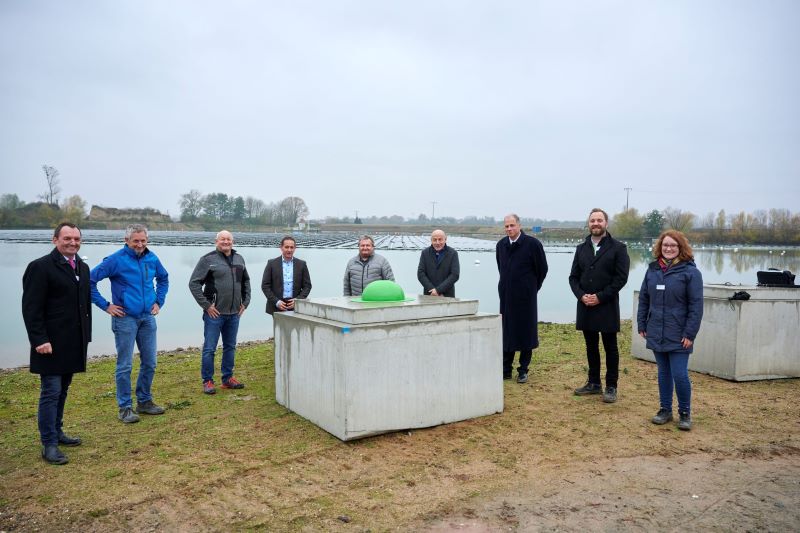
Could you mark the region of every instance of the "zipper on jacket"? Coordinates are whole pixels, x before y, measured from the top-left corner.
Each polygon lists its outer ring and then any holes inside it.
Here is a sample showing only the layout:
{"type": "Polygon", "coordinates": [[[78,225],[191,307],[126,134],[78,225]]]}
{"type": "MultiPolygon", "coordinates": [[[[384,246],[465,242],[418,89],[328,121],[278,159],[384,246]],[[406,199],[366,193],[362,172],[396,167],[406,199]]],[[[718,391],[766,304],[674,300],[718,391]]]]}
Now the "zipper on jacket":
{"type": "Polygon", "coordinates": [[[232,279],[232,289],[230,309],[231,312],[234,312],[235,296],[236,293],[235,288],[236,281],[235,278],[235,271],[233,253],[232,251],[231,256],[231,261],[229,267],[232,279]]]}
{"type": "Polygon", "coordinates": [[[144,254],[144,251],[142,255],[137,255],[137,260],[140,272],[141,289],[142,299],[142,305],[143,307],[141,312],[145,314],[146,300],[145,287],[146,269],[146,265],[144,265],[145,271],[143,273],[142,269],[143,265],[141,260],[144,254]]]}

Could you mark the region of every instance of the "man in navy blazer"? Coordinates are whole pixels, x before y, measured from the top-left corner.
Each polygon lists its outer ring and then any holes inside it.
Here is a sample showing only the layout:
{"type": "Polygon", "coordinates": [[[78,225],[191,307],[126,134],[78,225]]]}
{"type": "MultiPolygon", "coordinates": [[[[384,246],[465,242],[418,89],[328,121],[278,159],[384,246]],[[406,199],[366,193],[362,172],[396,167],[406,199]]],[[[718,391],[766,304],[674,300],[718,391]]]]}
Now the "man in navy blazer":
{"type": "Polygon", "coordinates": [[[261,288],[267,299],[266,312],[271,315],[275,312],[294,311],[294,299],[303,299],[309,296],[312,286],[306,262],[295,257],[296,241],[292,236],[286,236],[280,241],[281,256],[268,261],[263,274],[261,288]]]}
{"type": "Polygon", "coordinates": [[[437,229],[431,235],[431,246],[422,250],[419,262],[417,275],[426,295],[455,297],[454,285],[458,281],[460,274],[460,265],[457,251],[446,245],[447,236],[444,231],[437,229]]]}

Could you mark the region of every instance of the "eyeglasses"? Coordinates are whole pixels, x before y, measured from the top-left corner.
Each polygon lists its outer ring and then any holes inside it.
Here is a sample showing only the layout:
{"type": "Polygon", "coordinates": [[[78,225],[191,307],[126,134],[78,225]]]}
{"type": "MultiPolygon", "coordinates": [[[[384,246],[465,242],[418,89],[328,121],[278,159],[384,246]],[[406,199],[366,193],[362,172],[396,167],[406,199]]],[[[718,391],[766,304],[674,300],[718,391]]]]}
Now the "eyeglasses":
{"type": "Polygon", "coordinates": [[[679,245],[677,244],[667,244],[665,243],[660,247],[665,248],[679,248],[679,245]]]}

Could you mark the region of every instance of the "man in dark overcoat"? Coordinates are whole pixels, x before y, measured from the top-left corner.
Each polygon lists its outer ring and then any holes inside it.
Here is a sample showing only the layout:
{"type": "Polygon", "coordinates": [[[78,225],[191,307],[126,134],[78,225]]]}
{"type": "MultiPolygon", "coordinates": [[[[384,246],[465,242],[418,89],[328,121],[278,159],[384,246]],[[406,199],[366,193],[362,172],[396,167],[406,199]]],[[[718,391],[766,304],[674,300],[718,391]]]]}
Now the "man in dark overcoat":
{"type": "Polygon", "coordinates": [[[74,224],[62,223],[55,229],[52,241],[55,246],[52,252],[30,263],[23,276],[22,314],[30,343],[30,372],[40,374],[41,381],[38,411],[38,426],[43,449],[41,457],[50,464],[65,464],[69,461],[57,446],[76,446],[82,443],[79,438],[66,435],[62,429],[63,413],[69,387],[74,373],[85,371],[88,345],[91,339],[91,305],[88,267],[77,254],[81,244],[81,232],[74,224]]]}
{"type": "Polygon", "coordinates": [[[619,356],[617,334],[620,330],[619,292],[627,282],[630,263],[626,245],[612,237],[607,231],[608,215],[603,209],[595,208],[590,213],[588,223],[590,234],[576,249],[569,279],[570,286],[577,299],[576,330],[583,330],[588,360],[588,381],[573,392],[577,395],[603,394],[603,402],[614,403],[617,399],[619,356]],[[606,388],[604,393],[600,379],[600,364],[599,341],[601,335],[606,356],[606,388]]]}
{"type": "Polygon", "coordinates": [[[504,219],[504,227],[507,235],[496,244],[496,257],[499,273],[499,281],[498,285],[503,334],[503,379],[511,379],[513,360],[516,351],[520,352],[517,383],[526,383],[528,379],[528,369],[532,356],[532,350],[538,346],[538,319],[537,296],[548,271],[548,267],[543,247],[539,240],[521,231],[519,217],[515,214],[509,214],[504,219]]]}
{"type": "Polygon", "coordinates": [[[431,246],[422,250],[418,266],[417,278],[423,287],[424,295],[455,297],[455,284],[460,276],[460,265],[457,251],[446,244],[447,236],[443,230],[437,229],[431,233],[431,246]]]}

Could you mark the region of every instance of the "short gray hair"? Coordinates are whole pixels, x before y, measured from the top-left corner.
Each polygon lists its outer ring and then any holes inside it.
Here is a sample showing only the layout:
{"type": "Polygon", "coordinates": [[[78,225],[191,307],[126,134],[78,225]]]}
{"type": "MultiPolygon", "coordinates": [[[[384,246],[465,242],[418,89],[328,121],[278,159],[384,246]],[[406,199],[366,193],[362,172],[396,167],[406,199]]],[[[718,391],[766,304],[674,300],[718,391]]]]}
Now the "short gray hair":
{"type": "Polygon", "coordinates": [[[126,227],[125,238],[126,240],[130,238],[132,234],[137,233],[143,232],[148,237],[148,231],[147,227],[143,224],[132,224],[126,227]]]}
{"type": "Polygon", "coordinates": [[[518,215],[514,213],[509,213],[503,218],[505,219],[510,217],[514,219],[517,224],[520,224],[520,219],[518,215]]]}
{"type": "Polygon", "coordinates": [[[363,235],[359,238],[358,242],[359,246],[361,242],[365,240],[369,240],[372,244],[374,248],[374,241],[372,237],[368,235],[363,235]]]}

